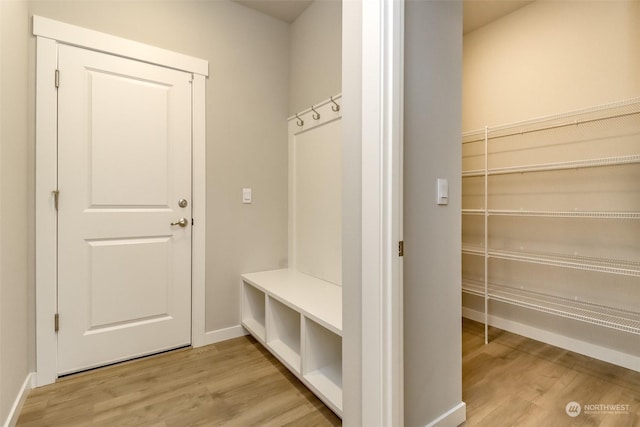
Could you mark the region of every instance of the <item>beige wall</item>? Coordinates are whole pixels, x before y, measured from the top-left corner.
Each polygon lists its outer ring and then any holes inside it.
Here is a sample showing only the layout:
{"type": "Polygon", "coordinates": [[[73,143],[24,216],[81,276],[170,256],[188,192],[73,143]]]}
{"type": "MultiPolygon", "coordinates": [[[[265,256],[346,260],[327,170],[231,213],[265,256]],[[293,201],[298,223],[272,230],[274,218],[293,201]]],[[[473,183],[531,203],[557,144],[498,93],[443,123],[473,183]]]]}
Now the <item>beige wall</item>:
{"type": "MultiPolygon", "coordinates": [[[[464,36],[463,129],[470,130],[558,113],[640,96],[640,2],[636,1],[597,1],[589,2],[537,1],[489,25],[464,36]]],[[[592,257],[637,259],[638,229],[628,222],[582,222],[572,219],[555,229],[529,218],[530,231],[522,232],[522,222],[511,228],[508,236],[494,234],[494,239],[505,241],[522,235],[529,236],[524,245],[557,245],[559,253],[585,253],[597,251],[592,257]]],[[[558,172],[545,176],[555,195],[536,199],[538,209],[572,209],[581,203],[588,210],[614,209],[614,201],[632,204],[638,198],[637,179],[622,179],[613,174],[621,169],[595,168],[579,176],[597,178],[599,191],[576,184],[574,171],[558,172]],[[608,187],[608,193],[597,193],[608,187]]],[[[546,292],[604,303],[617,297],[616,305],[637,304],[637,278],[604,276],[583,272],[552,271],[539,267],[509,265],[513,275],[528,268],[526,277],[537,277],[530,286],[544,287],[546,292]]],[[[503,318],[568,337],[638,356],[640,352],[640,337],[493,302],[490,313],[503,318]]],[[[541,190],[530,190],[541,181],[541,176],[510,176],[509,180],[519,187],[518,192],[501,190],[500,194],[528,194],[529,200],[541,190]]],[[[482,302],[476,297],[464,295],[464,306],[483,312],[482,302]]],[[[589,156],[581,146],[568,144],[569,158],[589,156]]],[[[618,148],[608,140],[598,157],[625,154],[619,151],[615,154],[605,152],[618,148]]],[[[465,239],[469,242],[472,217],[465,216],[465,239]]],[[[473,256],[465,257],[465,269],[472,269],[473,256]]],[[[563,154],[561,147],[553,152],[557,162],[563,154]]],[[[634,151],[638,154],[638,145],[632,141],[634,151]]],[[[598,142],[592,129],[589,136],[598,142]]],[[[638,210],[633,206],[619,210],[638,210]]],[[[475,238],[482,237],[482,228],[475,238]]]]}
{"type": "Polygon", "coordinates": [[[28,240],[27,217],[27,183],[29,176],[27,169],[28,137],[27,114],[27,52],[28,32],[27,3],[22,1],[0,2],[0,139],[0,342],[0,423],[5,422],[15,398],[33,366],[29,365],[29,337],[34,336],[29,330],[28,306],[27,245],[28,240]]]}
{"type": "Polygon", "coordinates": [[[465,131],[558,113],[632,97],[640,96],[640,1],[537,1],[489,25],[464,36],[463,127],[465,131]]]}
{"type": "Polygon", "coordinates": [[[342,5],[342,0],[315,0],[291,25],[290,54],[290,74],[289,111],[290,115],[304,110],[336,94],[341,92],[342,66],[342,27],[341,23],[342,5]]]}
{"type": "Polygon", "coordinates": [[[462,402],[461,353],[460,261],[461,157],[460,135],[461,129],[462,25],[462,3],[447,1],[407,1],[405,14],[404,139],[404,371],[405,426],[410,427],[426,426],[462,402]],[[440,207],[436,204],[436,178],[449,179],[449,205],[440,207]]]}
{"type": "Polygon", "coordinates": [[[288,96],[289,28],[287,24],[228,1],[196,2],[155,1],[135,2],[119,1],[71,2],[44,1],[29,3],[29,13],[39,15],[202,58],[209,61],[210,76],[206,82],[207,168],[207,200],[206,331],[213,331],[239,324],[239,274],[287,266],[287,144],[286,125],[288,96]],[[248,205],[241,204],[242,187],[252,187],[254,202],[248,205]]]}
{"type": "Polygon", "coordinates": [[[342,255],[343,341],[343,422],[346,427],[357,427],[362,425],[362,261],[361,251],[362,233],[361,209],[362,189],[361,183],[362,167],[362,2],[344,1],[342,25],[344,41],[342,55],[343,66],[342,71],[343,92],[342,105],[342,217],[342,255]]]}

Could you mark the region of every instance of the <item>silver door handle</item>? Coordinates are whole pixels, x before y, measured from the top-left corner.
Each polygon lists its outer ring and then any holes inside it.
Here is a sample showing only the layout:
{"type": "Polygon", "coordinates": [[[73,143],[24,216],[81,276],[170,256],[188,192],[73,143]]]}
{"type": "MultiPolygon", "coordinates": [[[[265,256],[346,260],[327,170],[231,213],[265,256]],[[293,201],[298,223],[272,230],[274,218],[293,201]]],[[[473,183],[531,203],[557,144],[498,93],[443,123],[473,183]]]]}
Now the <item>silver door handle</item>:
{"type": "Polygon", "coordinates": [[[184,217],[179,220],[180,221],[170,223],[171,226],[179,225],[181,227],[186,227],[188,223],[188,220],[184,217]]]}

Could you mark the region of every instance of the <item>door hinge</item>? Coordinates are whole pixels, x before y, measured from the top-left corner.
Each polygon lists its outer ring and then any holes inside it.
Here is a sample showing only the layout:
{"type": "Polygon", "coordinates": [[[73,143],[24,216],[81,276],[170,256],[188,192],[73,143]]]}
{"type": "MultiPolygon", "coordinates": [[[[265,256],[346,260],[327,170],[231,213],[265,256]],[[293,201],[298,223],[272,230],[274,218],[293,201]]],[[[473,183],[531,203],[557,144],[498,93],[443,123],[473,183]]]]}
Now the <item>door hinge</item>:
{"type": "Polygon", "coordinates": [[[403,241],[399,241],[398,246],[398,255],[401,257],[405,256],[404,255],[404,243],[403,241]]]}
{"type": "Polygon", "coordinates": [[[54,315],[54,331],[57,333],[59,330],[59,315],[60,314],[56,313],[54,315]]]}
{"type": "Polygon", "coordinates": [[[194,220],[192,217],[191,225],[194,226],[194,220]]]}
{"type": "Polygon", "coordinates": [[[54,190],[51,192],[54,198],[54,206],[56,211],[58,211],[59,201],[59,190],[54,190]]]}
{"type": "Polygon", "coordinates": [[[56,69],[55,72],[55,87],[58,88],[59,88],[60,82],[60,73],[58,69],[56,69]]]}

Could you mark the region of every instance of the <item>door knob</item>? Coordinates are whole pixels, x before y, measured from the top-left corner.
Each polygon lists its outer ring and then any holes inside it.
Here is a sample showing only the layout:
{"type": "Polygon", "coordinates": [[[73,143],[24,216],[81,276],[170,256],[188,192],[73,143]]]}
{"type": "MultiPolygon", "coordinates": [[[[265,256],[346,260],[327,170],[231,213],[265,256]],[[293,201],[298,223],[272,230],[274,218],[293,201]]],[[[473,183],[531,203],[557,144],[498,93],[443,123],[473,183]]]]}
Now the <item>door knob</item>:
{"type": "Polygon", "coordinates": [[[188,221],[185,217],[182,218],[176,222],[173,222],[169,224],[172,226],[178,225],[181,227],[186,227],[188,223],[188,221]]]}

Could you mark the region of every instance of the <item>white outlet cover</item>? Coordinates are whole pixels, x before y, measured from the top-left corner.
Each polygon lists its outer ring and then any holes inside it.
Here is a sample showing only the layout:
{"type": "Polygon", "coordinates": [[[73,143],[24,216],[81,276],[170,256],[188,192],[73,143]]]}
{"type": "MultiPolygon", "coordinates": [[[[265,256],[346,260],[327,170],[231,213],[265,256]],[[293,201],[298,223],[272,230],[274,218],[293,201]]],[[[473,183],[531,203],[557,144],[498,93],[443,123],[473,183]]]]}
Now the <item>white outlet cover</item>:
{"type": "Polygon", "coordinates": [[[252,203],[252,189],[250,188],[243,188],[242,191],[242,201],[244,204],[248,204],[252,203]]]}

